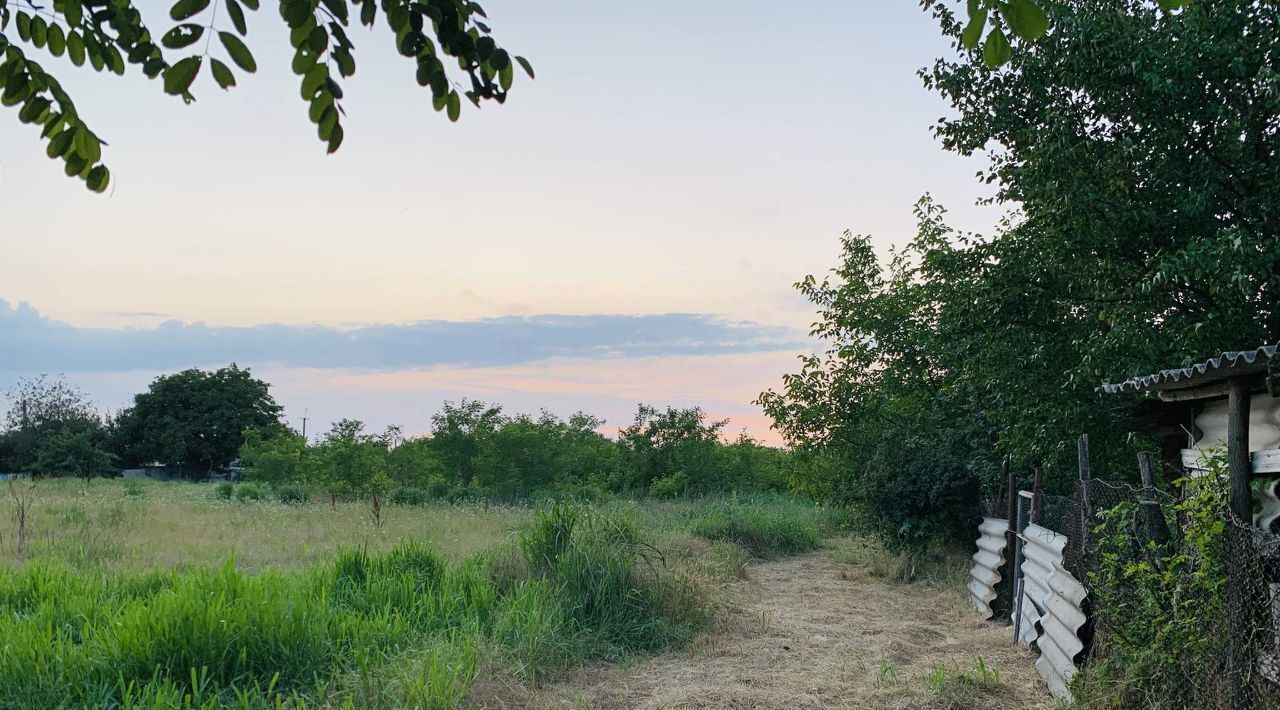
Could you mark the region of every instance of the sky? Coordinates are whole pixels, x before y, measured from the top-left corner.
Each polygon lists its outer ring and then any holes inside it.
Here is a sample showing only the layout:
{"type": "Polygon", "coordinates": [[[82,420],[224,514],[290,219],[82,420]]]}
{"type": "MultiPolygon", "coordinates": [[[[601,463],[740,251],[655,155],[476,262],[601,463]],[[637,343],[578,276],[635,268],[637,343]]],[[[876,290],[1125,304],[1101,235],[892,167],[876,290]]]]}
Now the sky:
{"type": "MultiPolygon", "coordinates": [[[[507,104],[465,109],[457,125],[438,114],[384,30],[353,29],[358,71],[345,85],[346,137],[339,153],[327,157],[297,95],[284,24],[268,9],[249,15],[249,39],[260,69],[223,93],[206,74],[195,83],[196,103],[186,105],[140,75],[99,76],[49,56],[43,61],[76,100],[80,113],[110,145],[103,152],[114,178],[107,195],[92,195],[46,157],[37,131],[0,110],[0,387],[37,373],[61,373],[108,410],[124,406],[158,374],[236,362],[268,381],[294,427],[307,415],[311,434],[346,416],[422,432],[442,400],[467,396],[500,403],[511,411],[593,412],[615,427],[627,424],[638,403],[700,407],[769,442],[778,440],[752,399],[797,366],[797,356],[820,347],[807,336],[813,309],[793,290],[796,280],[834,267],[842,231],[868,233],[882,250],[912,237],[914,202],[927,191],[946,207],[956,228],[989,232],[999,215],[974,203],[990,191],[973,177],[982,160],[945,153],[929,129],[949,108],[921,86],[915,72],[948,50],[932,19],[909,0],[815,0],[797,5],[758,1],[484,0],[497,42],[534,63],[536,81],[519,75],[507,104]]],[[[165,4],[142,0],[144,17],[167,29],[165,4]]]]}

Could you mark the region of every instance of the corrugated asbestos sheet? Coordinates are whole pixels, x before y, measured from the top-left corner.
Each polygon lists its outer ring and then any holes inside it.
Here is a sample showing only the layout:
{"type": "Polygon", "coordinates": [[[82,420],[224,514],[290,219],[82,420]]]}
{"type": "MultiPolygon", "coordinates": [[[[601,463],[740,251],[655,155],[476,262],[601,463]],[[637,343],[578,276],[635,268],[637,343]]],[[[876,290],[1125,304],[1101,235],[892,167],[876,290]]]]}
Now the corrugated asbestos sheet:
{"type": "Polygon", "coordinates": [[[1034,524],[1027,527],[1023,534],[1023,588],[1022,619],[1019,642],[1029,645],[1033,640],[1041,655],[1035,666],[1055,696],[1064,701],[1070,701],[1069,682],[1076,669],[1075,658],[1084,649],[1077,633],[1087,619],[1081,607],[1087,591],[1062,564],[1067,537],[1034,524]]]}
{"type": "Polygon", "coordinates": [[[1200,380],[1218,379],[1232,375],[1266,370],[1269,362],[1277,357],[1277,345],[1268,345],[1252,350],[1225,352],[1221,355],[1186,368],[1168,369],[1149,375],[1132,378],[1116,384],[1103,384],[1100,389],[1105,393],[1138,392],[1150,389],[1191,386],[1200,380]]]}
{"type": "Polygon", "coordinates": [[[1008,520],[1001,518],[985,518],[979,527],[980,537],[976,540],[977,550],[974,555],[968,585],[971,600],[983,619],[990,619],[993,614],[990,604],[997,597],[994,588],[1001,578],[1000,570],[1005,561],[1004,552],[1006,544],[1005,532],[1008,528],[1008,520]]]}

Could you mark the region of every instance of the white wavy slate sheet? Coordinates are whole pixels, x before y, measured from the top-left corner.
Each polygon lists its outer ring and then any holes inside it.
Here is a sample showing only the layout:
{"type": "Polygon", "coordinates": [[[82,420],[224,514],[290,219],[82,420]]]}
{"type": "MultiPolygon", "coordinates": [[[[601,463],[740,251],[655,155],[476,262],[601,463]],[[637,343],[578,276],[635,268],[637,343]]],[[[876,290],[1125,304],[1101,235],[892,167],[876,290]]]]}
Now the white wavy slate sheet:
{"type": "Polygon", "coordinates": [[[1070,701],[1070,680],[1076,669],[1075,660],[1084,648],[1077,634],[1087,619],[1081,608],[1087,592],[1077,579],[1063,567],[1063,550],[1068,542],[1065,536],[1037,525],[1030,525],[1024,532],[1023,563],[1024,587],[1023,622],[1019,641],[1028,644],[1033,640],[1040,653],[1036,668],[1055,696],[1064,701],[1070,701]]]}
{"type": "Polygon", "coordinates": [[[968,585],[971,601],[984,620],[994,616],[990,604],[996,599],[995,585],[1001,580],[1000,571],[1005,561],[1004,553],[1006,545],[1005,532],[1008,527],[1008,520],[1001,518],[985,518],[979,527],[980,535],[976,542],[977,550],[974,555],[968,585]]]}

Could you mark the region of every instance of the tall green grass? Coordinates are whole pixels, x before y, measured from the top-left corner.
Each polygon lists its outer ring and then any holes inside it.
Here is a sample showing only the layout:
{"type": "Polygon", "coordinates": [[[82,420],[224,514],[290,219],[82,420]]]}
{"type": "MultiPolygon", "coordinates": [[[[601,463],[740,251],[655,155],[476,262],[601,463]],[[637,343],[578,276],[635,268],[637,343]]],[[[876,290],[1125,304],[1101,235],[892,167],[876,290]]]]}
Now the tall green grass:
{"type": "Polygon", "coordinates": [[[425,546],[405,542],[383,555],[347,549],[329,564],[300,571],[239,572],[231,559],[221,566],[130,574],[36,563],[0,575],[0,708],[139,707],[454,707],[462,701],[476,675],[480,649],[491,649],[528,680],[570,663],[654,651],[687,639],[707,618],[709,605],[699,585],[669,568],[628,518],[557,505],[542,509],[514,545],[452,566],[425,546]]]}
{"type": "Polygon", "coordinates": [[[755,557],[769,557],[781,555],[792,555],[816,549],[820,543],[819,521],[812,511],[793,506],[789,507],[740,505],[724,503],[710,507],[693,520],[691,529],[694,534],[709,540],[724,540],[739,544],[755,557]]]}

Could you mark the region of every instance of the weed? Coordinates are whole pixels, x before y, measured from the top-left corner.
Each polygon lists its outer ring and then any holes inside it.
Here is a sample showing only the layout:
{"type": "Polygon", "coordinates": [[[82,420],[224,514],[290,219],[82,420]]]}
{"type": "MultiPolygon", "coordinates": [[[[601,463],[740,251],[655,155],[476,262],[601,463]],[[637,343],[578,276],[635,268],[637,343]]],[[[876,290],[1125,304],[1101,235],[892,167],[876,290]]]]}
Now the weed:
{"type": "Polygon", "coordinates": [[[882,687],[899,684],[897,665],[893,660],[887,657],[882,657],[880,661],[877,676],[877,685],[882,687]]]}

